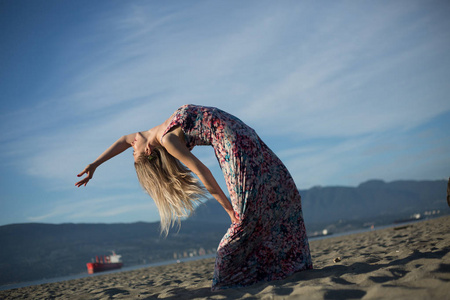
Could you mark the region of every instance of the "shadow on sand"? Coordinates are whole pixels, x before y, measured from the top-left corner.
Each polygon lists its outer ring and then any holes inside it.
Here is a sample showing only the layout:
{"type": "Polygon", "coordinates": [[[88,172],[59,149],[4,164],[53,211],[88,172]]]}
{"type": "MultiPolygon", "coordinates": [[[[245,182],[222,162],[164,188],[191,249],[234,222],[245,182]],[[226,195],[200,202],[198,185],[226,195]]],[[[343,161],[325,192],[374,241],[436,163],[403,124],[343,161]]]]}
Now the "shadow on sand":
{"type": "MultiPolygon", "coordinates": [[[[365,263],[358,262],[348,266],[340,265],[335,265],[329,266],[319,269],[310,270],[297,273],[284,280],[261,283],[250,287],[237,289],[226,289],[213,292],[208,288],[191,289],[183,287],[175,288],[164,293],[169,296],[158,295],[154,295],[150,297],[141,296],[140,299],[159,299],[176,300],[198,298],[207,298],[213,296],[222,296],[225,298],[230,298],[237,299],[245,296],[246,299],[260,299],[257,295],[269,286],[273,287],[270,293],[276,296],[288,296],[292,293],[294,289],[285,285],[294,285],[298,283],[308,284],[308,281],[325,278],[330,278],[332,282],[342,286],[341,288],[325,290],[324,299],[360,299],[366,295],[366,291],[359,289],[357,284],[353,283],[341,278],[342,275],[349,274],[355,275],[368,274],[381,269],[388,268],[392,276],[367,276],[373,283],[387,284],[391,281],[396,280],[406,275],[409,272],[400,267],[420,259],[440,259],[450,251],[450,246],[439,251],[429,252],[415,251],[405,258],[394,260],[388,263],[379,263],[375,262],[365,263]]],[[[441,264],[439,268],[435,272],[447,273],[450,272],[450,265],[446,264],[441,264]]],[[[107,294],[111,297],[119,294],[123,295],[123,291],[115,289],[110,289],[107,294]]]]}

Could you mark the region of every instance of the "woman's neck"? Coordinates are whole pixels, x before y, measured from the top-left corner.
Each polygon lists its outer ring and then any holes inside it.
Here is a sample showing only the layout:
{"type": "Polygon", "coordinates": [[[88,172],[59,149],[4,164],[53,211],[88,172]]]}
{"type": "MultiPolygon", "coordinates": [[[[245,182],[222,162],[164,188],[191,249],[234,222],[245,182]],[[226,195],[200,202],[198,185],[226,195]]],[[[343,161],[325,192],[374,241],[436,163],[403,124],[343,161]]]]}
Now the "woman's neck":
{"type": "Polygon", "coordinates": [[[146,139],[148,144],[153,148],[160,146],[161,146],[158,135],[159,130],[158,130],[160,126],[156,126],[146,131],[142,132],[142,134],[145,138],[146,139]]]}

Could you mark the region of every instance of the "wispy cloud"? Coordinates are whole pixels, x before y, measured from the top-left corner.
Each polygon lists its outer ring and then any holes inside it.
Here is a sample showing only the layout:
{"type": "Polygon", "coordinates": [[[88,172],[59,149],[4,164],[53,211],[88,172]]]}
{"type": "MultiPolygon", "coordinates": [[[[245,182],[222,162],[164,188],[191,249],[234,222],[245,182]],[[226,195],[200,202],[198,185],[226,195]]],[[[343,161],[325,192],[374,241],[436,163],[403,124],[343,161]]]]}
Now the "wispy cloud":
{"type": "Polygon", "coordinates": [[[61,200],[52,208],[40,215],[28,216],[28,220],[32,222],[45,222],[49,220],[56,219],[65,222],[92,222],[92,220],[101,221],[124,218],[128,214],[136,214],[141,217],[147,214],[147,218],[141,220],[148,220],[155,219],[156,215],[156,207],[153,201],[148,197],[142,200],[143,196],[117,195],[111,196],[80,200],[81,199],[71,200],[61,200]],[[141,201],[136,201],[137,198],[141,201]]]}
{"type": "Polygon", "coordinates": [[[444,41],[441,34],[437,34],[431,38],[425,38],[425,29],[417,30],[430,22],[430,16],[416,19],[414,23],[398,25],[400,20],[410,17],[410,11],[403,8],[385,7],[383,11],[369,15],[369,20],[366,19],[367,14],[361,14],[357,17],[351,16],[352,22],[345,18],[332,19],[332,26],[328,26],[327,21],[322,24],[327,30],[317,32],[322,35],[309,36],[306,40],[300,39],[296,42],[305,44],[307,49],[300,55],[291,54],[296,58],[295,67],[287,68],[278,79],[269,83],[246,109],[244,114],[253,121],[264,120],[264,125],[272,127],[271,134],[281,131],[285,133],[294,132],[310,137],[325,136],[353,136],[361,134],[379,132],[402,128],[406,129],[415,127],[450,109],[450,103],[443,98],[430,98],[429,89],[422,84],[440,80],[446,72],[441,68],[423,70],[421,64],[424,60],[432,62],[436,56],[449,47],[449,43],[444,41]]]}
{"type": "MultiPolygon", "coordinates": [[[[35,115],[28,109],[21,114],[31,115],[31,119],[24,117],[17,118],[31,127],[31,122],[38,127],[58,126],[47,135],[29,139],[29,144],[46,145],[31,162],[30,173],[62,174],[56,170],[65,163],[46,167],[44,162],[50,159],[62,162],[69,152],[73,161],[81,161],[78,157],[86,156],[86,151],[98,152],[105,143],[130,131],[146,129],[160,122],[182,103],[200,101],[206,104],[230,109],[268,135],[284,135],[299,134],[306,137],[346,137],[418,126],[443,111],[450,110],[450,103],[443,98],[430,100],[417,82],[434,75],[435,70],[429,70],[427,74],[417,74],[410,79],[404,75],[415,73],[419,59],[428,59],[436,53],[435,43],[442,43],[439,35],[422,44],[423,37],[410,38],[419,27],[430,23],[430,15],[400,27],[398,21],[408,17],[415,8],[407,9],[396,5],[376,7],[377,13],[349,15],[357,12],[361,13],[365,8],[354,9],[344,5],[324,10],[320,24],[305,27],[299,16],[304,6],[284,7],[271,14],[266,10],[256,10],[255,15],[240,19],[234,24],[217,21],[231,26],[219,36],[213,35],[214,29],[184,26],[184,20],[198,14],[195,9],[173,10],[160,16],[154,13],[154,5],[131,5],[119,15],[101,20],[94,24],[92,39],[101,34],[99,30],[108,27],[121,30],[105,45],[86,55],[100,58],[85,66],[61,88],[71,92],[62,102],[50,100],[51,105],[40,105],[35,115]],[[253,89],[239,88],[239,83],[230,83],[231,78],[244,78],[240,73],[246,74],[253,89]],[[295,33],[281,48],[277,44],[285,28],[290,28],[295,33]],[[71,138],[61,143],[68,129],[71,138]],[[230,88],[243,92],[236,97],[230,88]],[[284,58],[278,55],[276,49],[285,52],[284,58]],[[90,149],[81,150],[87,141],[90,149]],[[390,73],[394,75],[387,82],[386,75],[390,73]],[[65,119],[77,124],[64,123],[65,119]],[[253,78],[259,74],[260,82],[253,78]],[[258,68],[258,63],[266,68],[258,68]]],[[[80,61],[90,61],[79,56],[80,61]]]]}
{"type": "MultiPolygon", "coordinates": [[[[319,184],[354,184],[372,177],[419,177],[422,169],[431,177],[434,172],[444,172],[436,165],[446,163],[442,149],[448,150],[449,145],[442,141],[442,132],[436,133],[437,124],[431,129],[437,136],[435,140],[419,135],[418,130],[433,120],[446,121],[438,116],[450,111],[450,103],[447,99],[450,55],[448,4],[444,1],[430,4],[419,1],[397,2],[299,2],[274,3],[269,1],[247,2],[125,2],[114,8],[110,7],[85,20],[83,25],[56,42],[58,49],[38,91],[23,91],[19,100],[24,103],[0,114],[0,123],[2,128],[0,158],[3,167],[29,179],[39,186],[42,193],[60,191],[69,199],[74,199],[76,191],[70,190],[77,179],[75,175],[121,135],[150,128],[164,121],[181,104],[194,103],[219,107],[236,115],[253,127],[287,164],[301,188],[319,184]],[[426,153],[435,153],[435,160],[428,162],[428,167],[411,164],[411,160],[425,157],[426,153]],[[414,140],[429,143],[427,147],[409,156],[414,140]]],[[[112,185],[121,189],[123,195],[137,188],[131,157],[125,154],[100,167],[85,194],[100,200],[99,194],[109,196],[108,187],[112,185]]],[[[40,220],[51,220],[60,215],[72,220],[88,218],[87,213],[76,215],[73,210],[82,209],[74,200],[68,200],[34,217],[40,220]]],[[[135,211],[140,204],[131,204],[130,211],[115,198],[107,200],[119,204],[102,211],[104,215],[117,216],[135,211]]],[[[220,170],[212,153],[196,149],[195,153],[220,177],[220,170]]],[[[99,207],[102,202],[96,200],[94,207],[99,207]]]]}

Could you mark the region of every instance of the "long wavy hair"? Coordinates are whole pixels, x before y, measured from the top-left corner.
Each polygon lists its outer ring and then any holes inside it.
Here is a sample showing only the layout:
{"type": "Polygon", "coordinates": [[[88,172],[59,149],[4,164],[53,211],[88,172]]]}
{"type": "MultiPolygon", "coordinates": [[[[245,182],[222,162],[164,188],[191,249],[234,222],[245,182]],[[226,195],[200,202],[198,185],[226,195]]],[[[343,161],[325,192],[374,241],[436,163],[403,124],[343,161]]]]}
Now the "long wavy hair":
{"type": "Polygon", "coordinates": [[[138,179],[142,187],[153,199],[157,206],[160,215],[161,223],[161,234],[163,233],[167,236],[170,228],[176,223],[181,227],[181,218],[189,216],[195,208],[195,203],[200,203],[200,199],[205,197],[206,190],[188,169],[162,147],[152,149],[151,157],[141,154],[135,163],[135,167],[138,179]]]}

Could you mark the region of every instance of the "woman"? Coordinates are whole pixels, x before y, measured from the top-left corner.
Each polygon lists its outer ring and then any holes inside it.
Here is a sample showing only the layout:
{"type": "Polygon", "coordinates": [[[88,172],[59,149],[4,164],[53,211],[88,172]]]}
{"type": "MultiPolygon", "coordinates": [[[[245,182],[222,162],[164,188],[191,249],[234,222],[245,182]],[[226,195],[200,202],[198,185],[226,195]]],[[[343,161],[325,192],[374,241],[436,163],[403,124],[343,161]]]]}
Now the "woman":
{"type": "Polygon", "coordinates": [[[212,290],[250,285],[263,280],[267,281],[281,279],[298,271],[312,268],[309,246],[302,215],[301,198],[294,182],[287,169],[275,154],[267,147],[254,130],[235,117],[217,108],[192,105],[184,105],[162,124],[147,131],[131,134],[120,138],[91,164],[86,167],[78,176],[88,175],[75,186],[86,185],[99,165],[130,147],[134,149],[135,166],[140,183],[156,202],[161,218],[161,228],[166,234],[173,222],[194,209],[193,205],[205,191],[191,175],[189,171],[196,174],[208,192],[221,204],[230,217],[232,224],[218,246],[212,290]],[[190,152],[195,145],[212,145],[225,178],[231,201],[231,204],[207,167],[190,152]],[[179,162],[183,163],[189,170],[187,170],[179,162]]]}

